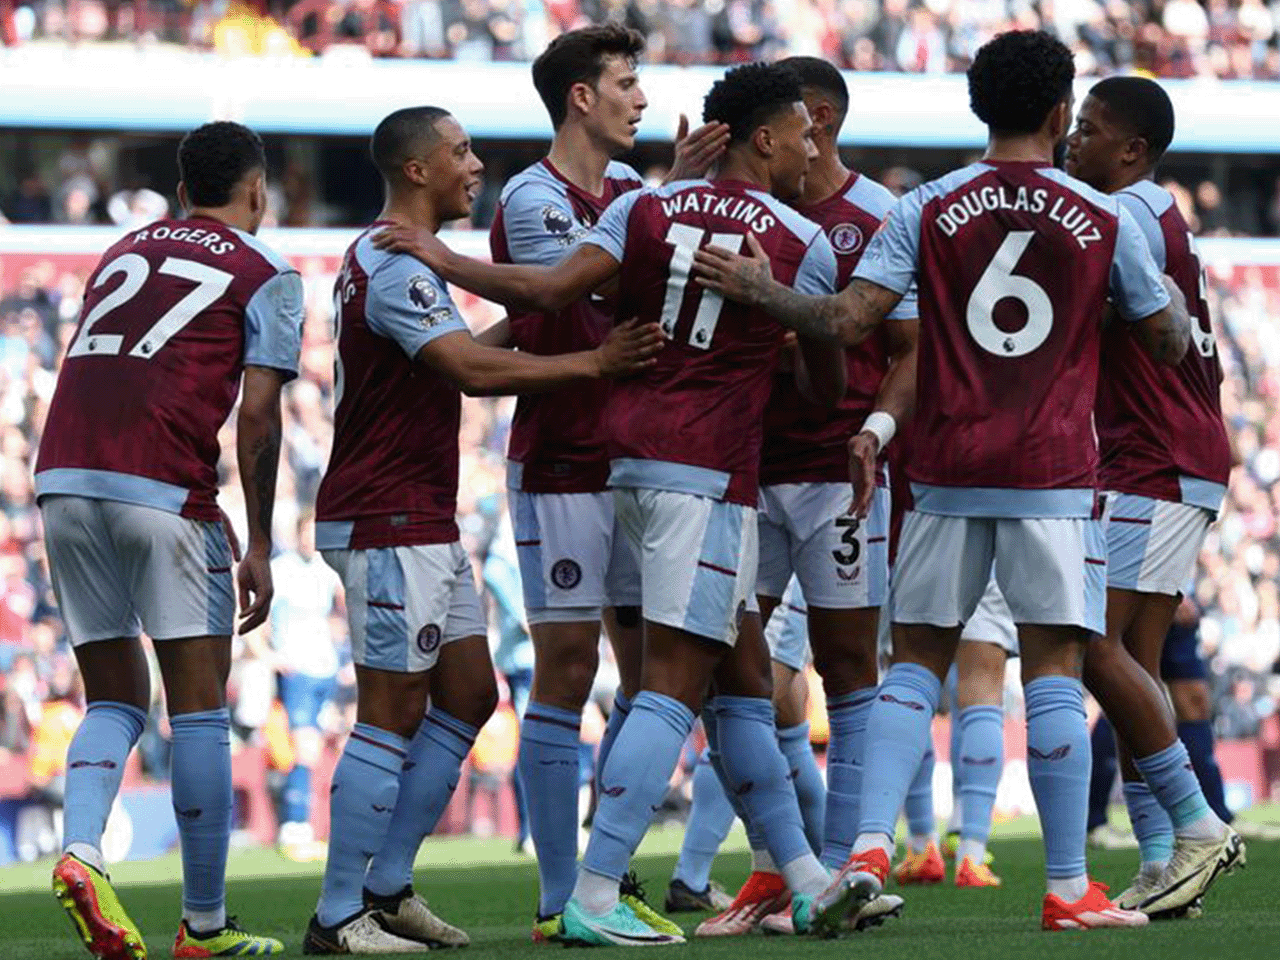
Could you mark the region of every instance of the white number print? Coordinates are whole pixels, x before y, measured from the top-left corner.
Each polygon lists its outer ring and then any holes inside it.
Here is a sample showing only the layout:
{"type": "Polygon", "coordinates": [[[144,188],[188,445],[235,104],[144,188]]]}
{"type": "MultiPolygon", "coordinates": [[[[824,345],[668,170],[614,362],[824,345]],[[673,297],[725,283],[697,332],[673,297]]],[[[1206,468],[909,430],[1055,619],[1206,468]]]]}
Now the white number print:
{"type": "Polygon", "coordinates": [[[1012,231],[1007,235],[976,285],[968,301],[966,322],[970,333],[979,346],[993,354],[1006,357],[1019,357],[1032,352],[1045,342],[1053,325],[1053,309],[1049,296],[1041,286],[1029,278],[1012,273],[1034,235],[1034,231],[1012,231]],[[1016,299],[1024,305],[1027,315],[1026,324],[1016,332],[1005,332],[994,323],[994,312],[998,303],[1007,298],[1016,299]]]}
{"type": "Polygon", "coordinates": [[[1188,304],[1189,312],[1195,321],[1194,340],[1197,349],[1201,356],[1208,358],[1214,356],[1216,349],[1216,343],[1209,319],[1207,309],[1208,302],[1206,273],[1193,235],[1189,230],[1187,234],[1190,253],[1196,264],[1198,283],[1199,302],[1205,305],[1204,315],[1200,313],[1199,304],[1188,304]]]}
{"type": "MultiPolygon", "coordinates": [[[[672,340],[689,279],[695,253],[701,245],[705,234],[703,230],[692,225],[672,223],[665,238],[674,248],[669,268],[669,276],[660,323],[663,333],[672,340]]],[[[689,335],[689,343],[696,348],[705,350],[710,348],[723,305],[723,299],[719,294],[704,290],[689,335]]],[[[739,252],[744,238],[737,234],[712,234],[709,243],[739,252]]]]}
{"type": "MultiPolygon", "coordinates": [[[[175,335],[224,293],[233,279],[233,274],[193,261],[168,256],[158,269],[158,273],[195,282],[196,286],[159,318],[144,334],[129,352],[130,356],[149,360],[175,335]]],[[[79,334],[68,350],[67,359],[85,356],[115,356],[121,352],[124,338],[118,334],[92,334],[92,327],[109,313],[126,303],[138,294],[150,276],[151,268],[147,260],[138,254],[129,253],[116,258],[103,269],[94,284],[95,290],[117,274],[123,273],[126,277],[119,287],[100,301],[85,319],[79,334]]]]}

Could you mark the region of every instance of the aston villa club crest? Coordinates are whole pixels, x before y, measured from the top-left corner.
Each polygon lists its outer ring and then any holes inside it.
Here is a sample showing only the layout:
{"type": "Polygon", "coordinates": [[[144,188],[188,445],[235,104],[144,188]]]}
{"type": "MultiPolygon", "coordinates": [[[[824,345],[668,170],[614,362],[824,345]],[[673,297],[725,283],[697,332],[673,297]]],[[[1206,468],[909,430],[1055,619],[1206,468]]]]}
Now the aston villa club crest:
{"type": "Polygon", "coordinates": [[[861,229],[853,223],[841,223],[832,228],[829,234],[829,239],[835,251],[841,254],[852,254],[862,247],[864,238],[861,229]]]}

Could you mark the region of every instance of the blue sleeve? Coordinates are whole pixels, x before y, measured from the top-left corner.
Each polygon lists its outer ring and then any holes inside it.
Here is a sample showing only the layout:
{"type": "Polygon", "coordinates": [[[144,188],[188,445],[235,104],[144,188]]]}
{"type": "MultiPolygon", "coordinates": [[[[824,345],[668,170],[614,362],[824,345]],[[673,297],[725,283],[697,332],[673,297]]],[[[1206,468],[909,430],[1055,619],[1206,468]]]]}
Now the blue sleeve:
{"type": "Polygon", "coordinates": [[[873,237],[853,273],[853,278],[866,280],[905,296],[913,286],[917,274],[922,208],[921,193],[918,189],[903,197],[889,213],[873,237]]]}
{"type": "Polygon", "coordinates": [[[1162,273],[1154,261],[1146,238],[1129,210],[1123,204],[1119,209],[1118,231],[1110,274],[1110,285],[1112,300],[1119,314],[1126,320],[1135,321],[1152,315],[1169,305],[1170,299],[1162,281],[1162,273]]]}
{"type": "Polygon", "coordinates": [[[595,226],[582,241],[599,247],[621,264],[626,245],[628,222],[633,208],[640,196],[648,191],[633,190],[615,199],[604,212],[595,226]]]}
{"type": "Polygon", "coordinates": [[[530,179],[512,190],[502,203],[502,219],[509,256],[514,264],[541,266],[554,266],[567,254],[587,232],[587,228],[578,222],[566,197],[549,185],[530,179]]]}
{"type": "Polygon", "coordinates": [[[794,288],[797,292],[809,295],[822,296],[834,294],[837,275],[837,264],[834,252],[826,236],[818,231],[809,246],[796,273],[794,288]]]}
{"type": "Polygon", "coordinates": [[[913,283],[912,284],[895,307],[887,315],[887,320],[911,320],[919,318],[917,286],[913,283]]]}
{"type": "Polygon", "coordinates": [[[245,308],[244,364],[272,368],[286,373],[289,380],[297,376],[300,360],[302,329],[304,318],[304,295],[301,277],[296,271],[289,270],[277,274],[259,287],[245,308]]]}
{"type": "Polygon", "coordinates": [[[404,254],[389,258],[375,270],[368,283],[365,314],[368,324],[373,331],[396,342],[411,359],[417,356],[422,347],[444,334],[469,330],[444,284],[436,274],[420,262],[404,254]]]}
{"type": "Polygon", "coordinates": [[[1163,272],[1166,268],[1167,254],[1163,232],[1158,218],[1152,209],[1141,197],[1122,191],[1116,196],[1122,209],[1126,209],[1131,213],[1136,224],[1142,233],[1158,269],[1163,272]]]}

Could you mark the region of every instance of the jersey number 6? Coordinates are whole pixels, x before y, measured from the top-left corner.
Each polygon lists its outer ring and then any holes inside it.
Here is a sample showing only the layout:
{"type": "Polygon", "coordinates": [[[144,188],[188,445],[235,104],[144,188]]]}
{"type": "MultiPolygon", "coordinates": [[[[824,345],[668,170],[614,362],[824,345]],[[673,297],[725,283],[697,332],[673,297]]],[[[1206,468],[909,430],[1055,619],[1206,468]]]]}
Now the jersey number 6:
{"type": "Polygon", "coordinates": [[[1046,291],[1032,279],[1013,274],[1014,268],[1034,236],[1034,231],[1012,231],[1005,238],[974,288],[967,304],[966,322],[970,333],[979,346],[990,353],[1007,357],[1017,357],[1030,353],[1042,345],[1049,335],[1053,321],[1052,303],[1046,291]],[[1014,332],[1003,331],[994,323],[994,312],[998,303],[1007,298],[1017,299],[1025,308],[1027,316],[1025,326],[1014,332]]]}

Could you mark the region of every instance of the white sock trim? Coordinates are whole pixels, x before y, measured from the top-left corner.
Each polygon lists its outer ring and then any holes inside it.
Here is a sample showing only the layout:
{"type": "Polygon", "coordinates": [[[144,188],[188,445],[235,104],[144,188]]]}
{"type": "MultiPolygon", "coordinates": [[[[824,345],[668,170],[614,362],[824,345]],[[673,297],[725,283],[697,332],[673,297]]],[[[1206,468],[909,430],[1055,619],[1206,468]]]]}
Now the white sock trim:
{"type": "Polygon", "coordinates": [[[816,896],[824,891],[830,883],[830,874],[811,852],[794,859],[782,867],[782,873],[788,887],[793,894],[816,896]]]}
{"type": "Polygon", "coordinates": [[[599,917],[604,916],[611,912],[619,901],[619,884],[616,879],[597,874],[585,868],[580,868],[572,896],[588,914],[599,917]]]}
{"type": "Polygon", "coordinates": [[[868,833],[858,835],[851,852],[855,855],[879,848],[885,852],[891,859],[894,848],[893,838],[884,833],[868,833]]]}
{"type": "Polygon", "coordinates": [[[188,928],[194,932],[205,933],[219,930],[226,926],[226,915],[225,906],[209,911],[197,911],[184,908],[183,913],[183,919],[186,923],[188,928]]]}
{"type": "Polygon", "coordinates": [[[1088,882],[1087,875],[1083,874],[1076,877],[1066,878],[1047,878],[1047,892],[1058,897],[1066,903],[1073,903],[1081,899],[1088,891],[1088,882]]]}
{"type": "Polygon", "coordinates": [[[752,871],[773,874],[778,874],[781,872],[771,856],[767,850],[752,850],[752,871]]]}
{"type": "Polygon", "coordinates": [[[105,874],[105,860],[100,848],[84,842],[76,842],[68,845],[63,852],[73,856],[93,867],[101,873],[105,874]]]}

